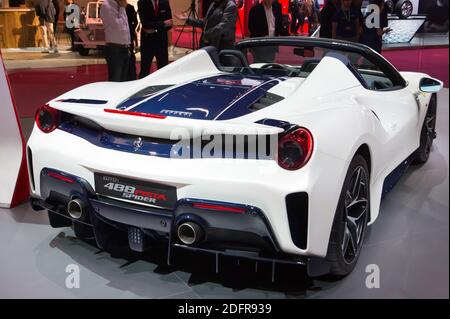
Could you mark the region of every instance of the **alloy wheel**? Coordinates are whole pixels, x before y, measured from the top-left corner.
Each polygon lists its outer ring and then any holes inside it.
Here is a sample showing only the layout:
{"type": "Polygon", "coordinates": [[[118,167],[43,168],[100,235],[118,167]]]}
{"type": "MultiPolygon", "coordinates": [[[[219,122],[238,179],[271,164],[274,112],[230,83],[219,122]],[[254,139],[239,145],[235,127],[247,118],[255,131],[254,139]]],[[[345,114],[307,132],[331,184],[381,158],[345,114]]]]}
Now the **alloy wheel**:
{"type": "Polygon", "coordinates": [[[406,1],[402,4],[401,9],[401,13],[403,17],[407,18],[411,16],[413,11],[413,6],[411,2],[410,1],[406,1]]]}
{"type": "Polygon", "coordinates": [[[343,255],[345,262],[349,264],[353,262],[359,253],[367,223],[367,216],[369,208],[369,180],[366,170],[361,166],[357,166],[353,172],[345,197],[344,218],[343,222],[345,227],[341,245],[343,255]]]}

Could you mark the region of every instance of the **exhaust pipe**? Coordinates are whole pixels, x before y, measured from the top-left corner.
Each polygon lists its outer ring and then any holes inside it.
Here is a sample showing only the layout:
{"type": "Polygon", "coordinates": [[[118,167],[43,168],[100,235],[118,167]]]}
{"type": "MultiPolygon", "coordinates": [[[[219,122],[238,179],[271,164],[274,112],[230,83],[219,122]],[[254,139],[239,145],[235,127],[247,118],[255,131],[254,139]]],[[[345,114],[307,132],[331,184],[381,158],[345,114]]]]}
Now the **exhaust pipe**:
{"type": "Polygon", "coordinates": [[[203,231],[201,227],[197,224],[193,222],[185,222],[178,226],[177,233],[179,238],[181,242],[187,245],[191,245],[194,244],[200,240],[203,235],[203,231]]]}
{"type": "Polygon", "coordinates": [[[67,206],[67,210],[70,216],[74,219],[80,219],[83,215],[85,206],[82,200],[81,200],[77,198],[77,199],[70,200],[67,206]]]}

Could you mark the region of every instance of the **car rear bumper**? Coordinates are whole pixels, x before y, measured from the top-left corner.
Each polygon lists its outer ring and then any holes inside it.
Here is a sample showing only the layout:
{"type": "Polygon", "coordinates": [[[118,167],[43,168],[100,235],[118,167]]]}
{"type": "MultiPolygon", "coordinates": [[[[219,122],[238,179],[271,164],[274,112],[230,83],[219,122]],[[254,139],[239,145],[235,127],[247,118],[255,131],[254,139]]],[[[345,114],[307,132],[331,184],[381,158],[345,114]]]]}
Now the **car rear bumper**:
{"type": "MultiPolygon", "coordinates": [[[[46,187],[40,174],[47,169],[55,170],[84,181],[85,188],[93,194],[89,199],[91,206],[105,212],[104,218],[111,219],[117,214],[118,209],[111,209],[111,202],[96,197],[94,174],[103,173],[176,187],[177,197],[177,208],[186,206],[186,202],[193,199],[252,207],[259,212],[267,230],[263,237],[260,231],[256,232],[259,237],[269,238],[274,250],[291,256],[324,257],[327,251],[329,237],[339,195],[347,164],[343,161],[322,153],[316,152],[307,166],[295,172],[283,170],[272,160],[200,159],[174,159],[140,155],[100,148],[78,137],[59,130],[46,135],[35,128],[28,144],[28,159],[30,167],[33,197],[47,201],[52,187],[46,187]],[[300,209],[291,209],[296,214],[307,214],[305,219],[293,219],[289,217],[289,199],[302,194],[307,194],[307,203],[300,209]],[[295,242],[294,233],[297,229],[305,238],[304,247],[295,242]],[[299,221],[302,225],[298,227],[295,223],[299,221]]],[[[148,224],[138,225],[130,224],[132,214],[128,213],[116,221],[136,227],[143,227],[148,224]]],[[[241,215],[240,220],[227,228],[238,231],[241,224],[245,224],[241,215]]],[[[237,216],[227,216],[226,220],[231,220],[237,216]]]]}
{"type": "Polygon", "coordinates": [[[245,213],[225,212],[197,208],[192,204],[197,203],[212,205],[230,205],[230,203],[224,203],[190,199],[179,200],[174,211],[165,210],[128,203],[96,195],[89,183],[78,177],[63,172],[45,168],[41,173],[40,179],[41,187],[44,191],[46,200],[32,197],[30,201],[34,210],[47,210],[51,226],[56,228],[72,226],[78,238],[95,238],[97,245],[103,249],[109,249],[112,242],[122,239],[127,235],[129,247],[133,250],[143,252],[152,247],[154,241],[162,239],[167,242],[168,251],[167,260],[170,265],[175,248],[216,255],[216,270],[219,271],[219,256],[229,256],[252,260],[256,262],[270,262],[274,268],[276,263],[288,263],[306,267],[311,261],[306,257],[289,255],[281,252],[273,236],[273,232],[262,211],[256,207],[239,205],[232,207],[241,207],[245,213]],[[200,241],[193,245],[186,245],[177,238],[177,227],[185,222],[193,222],[199,225],[204,233],[200,241]],[[80,217],[75,217],[68,212],[68,202],[76,198],[82,201],[84,209],[80,217]],[[118,236],[119,231],[124,234],[118,236]]]}

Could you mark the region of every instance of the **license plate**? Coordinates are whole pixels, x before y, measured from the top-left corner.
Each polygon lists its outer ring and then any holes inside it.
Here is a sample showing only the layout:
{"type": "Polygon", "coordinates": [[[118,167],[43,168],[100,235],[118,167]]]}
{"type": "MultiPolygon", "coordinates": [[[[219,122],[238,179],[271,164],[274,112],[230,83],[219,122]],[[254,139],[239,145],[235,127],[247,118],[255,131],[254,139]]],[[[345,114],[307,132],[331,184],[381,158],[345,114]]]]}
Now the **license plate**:
{"type": "Polygon", "coordinates": [[[126,178],[100,174],[95,174],[95,182],[96,192],[101,195],[149,205],[160,208],[169,209],[173,210],[175,207],[177,199],[175,187],[147,182],[134,180],[126,178]]]}

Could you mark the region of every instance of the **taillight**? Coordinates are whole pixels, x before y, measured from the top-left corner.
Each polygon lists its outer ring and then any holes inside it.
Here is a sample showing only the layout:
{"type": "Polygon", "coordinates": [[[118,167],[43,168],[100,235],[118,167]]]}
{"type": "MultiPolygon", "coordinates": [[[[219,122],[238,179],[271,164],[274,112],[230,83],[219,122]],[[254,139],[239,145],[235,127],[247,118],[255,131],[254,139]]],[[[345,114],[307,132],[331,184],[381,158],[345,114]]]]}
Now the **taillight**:
{"type": "Polygon", "coordinates": [[[37,125],[40,130],[45,133],[49,133],[55,130],[57,127],[59,123],[59,111],[53,108],[48,105],[45,105],[41,107],[36,111],[35,120],[37,125]]]}
{"type": "Polygon", "coordinates": [[[279,141],[278,150],[278,162],[279,166],[287,170],[297,170],[306,165],[311,157],[313,149],[313,141],[312,134],[306,129],[300,127],[285,135],[281,137],[279,141]]]}

